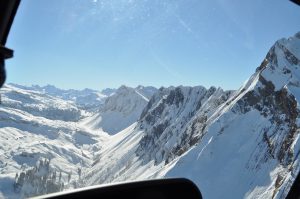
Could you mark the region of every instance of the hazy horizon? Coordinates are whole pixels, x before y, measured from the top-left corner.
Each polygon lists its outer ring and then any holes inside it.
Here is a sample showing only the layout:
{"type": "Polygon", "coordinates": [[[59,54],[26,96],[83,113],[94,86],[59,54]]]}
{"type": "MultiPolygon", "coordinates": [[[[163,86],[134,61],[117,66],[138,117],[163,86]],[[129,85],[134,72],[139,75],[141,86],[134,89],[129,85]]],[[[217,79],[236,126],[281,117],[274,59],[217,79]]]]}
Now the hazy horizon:
{"type": "MultiPolygon", "coordinates": [[[[159,89],[163,87],[165,88],[174,87],[181,87],[179,86],[188,87],[194,87],[201,86],[206,88],[207,89],[211,88],[209,87],[223,88],[221,87],[212,85],[208,87],[201,85],[196,85],[192,86],[188,85],[178,85],[160,86],[158,87],[150,85],[141,85],[131,86],[123,84],[116,87],[108,87],[101,89],[87,88],[89,87],[83,88],[64,88],[51,84],[40,84],[42,85],[36,84],[20,84],[12,82],[7,82],[3,85],[8,85],[6,84],[12,85],[28,87],[32,87],[37,86],[42,87],[53,86],[58,89],[63,90],[83,90],[88,89],[97,91],[101,91],[100,92],[107,89],[118,89],[123,86],[124,86],[132,88],[136,88],[140,86],[147,87],[153,87],[157,89],[159,89]]],[[[229,90],[238,90],[236,89],[228,89],[229,90]]],[[[224,89],[224,90],[228,90],[226,89],[224,89]]]]}

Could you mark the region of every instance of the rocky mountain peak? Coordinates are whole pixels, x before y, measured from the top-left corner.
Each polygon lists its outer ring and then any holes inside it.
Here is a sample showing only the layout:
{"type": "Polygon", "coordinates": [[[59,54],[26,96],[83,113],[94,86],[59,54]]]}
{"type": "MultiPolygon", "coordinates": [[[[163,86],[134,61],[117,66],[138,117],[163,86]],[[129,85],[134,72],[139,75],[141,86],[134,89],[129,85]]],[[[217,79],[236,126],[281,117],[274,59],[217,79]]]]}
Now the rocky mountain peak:
{"type": "Polygon", "coordinates": [[[262,84],[265,82],[269,82],[273,84],[275,91],[282,89],[285,85],[300,85],[300,43],[300,39],[299,37],[300,33],[297,33],[296,35],[287,39],[284,38],[279,40],[272,46],[263,62],[262,62],[261,66],[256,69],[260,74],[259,78],[262,84]]]}

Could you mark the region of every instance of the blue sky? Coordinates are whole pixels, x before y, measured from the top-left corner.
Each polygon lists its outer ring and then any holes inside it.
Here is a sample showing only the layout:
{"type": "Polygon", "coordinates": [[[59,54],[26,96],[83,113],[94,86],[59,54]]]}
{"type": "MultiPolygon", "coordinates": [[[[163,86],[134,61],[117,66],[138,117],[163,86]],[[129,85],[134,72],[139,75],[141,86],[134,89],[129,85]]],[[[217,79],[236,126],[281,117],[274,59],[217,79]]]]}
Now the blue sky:
{"type": "Polygon", "coordinates": [[[284,0],[174,0],[58,0],[44,1],[24,0],[21,4],[8,41],[7,46],[15,50],[15,57],[7,62],[8,82],[26,85],[37,84],[41,85],[52,84],[59,87],[80,89],[85,88],[101,89],[109,87],[115,88],[124,84],[129,86],[146,85],[156,86],[185,85],[221,86],[226,89],[236,89],[252,74],[262,61],[271,45],[279,38],[291,36],[300,30],[300,7],[284,0]]]}

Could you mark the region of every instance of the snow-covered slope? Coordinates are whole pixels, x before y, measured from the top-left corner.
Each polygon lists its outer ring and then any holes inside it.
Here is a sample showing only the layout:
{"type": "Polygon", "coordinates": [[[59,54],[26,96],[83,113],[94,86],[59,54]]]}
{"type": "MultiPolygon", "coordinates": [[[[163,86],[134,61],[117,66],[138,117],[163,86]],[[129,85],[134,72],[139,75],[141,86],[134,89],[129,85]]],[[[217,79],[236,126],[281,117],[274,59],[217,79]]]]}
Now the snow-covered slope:
{"type": "Polygon", "coordinates": [[[136,88],[133,88],[125,86],[122,86],[116,90],[115,93],[107,97],[103,105],[95,115],[82,121],[82,123],[88,126],[92,129],[102,129],[106,132],[110,134],[115,134],[133,124],[140,116],[142,111],[146,106],[149,100],[148,97],[150,97],[158,90],[153,87],[144,87],[140,86],[136,88]]]}
{"type": "Polygon", "coordinates": [[[217,113],[219,115],[211,125],[206,128],[205,135],[199,145],[178,161],[174,167],[168,172],[167,176],[187,176],[198,184],[206,198],[260,198],[284,198],[296,175],[299,171],[299,156],[300,150],[299,129],[300,75],[300,32],[293,37],[277,41],[270,50],[262,64],[246,84],[228,101],[226,106],[217,113]]]}
{"type": "Polygon", "coordinates": [[[227,92],[213,88],[206,90],[202,87],[190,88],[183,87],[162,89],[152,97],[142,114],[138,122],[116,135],[112,141],[97,154],[93,168],[85,176],[82,185],[162,177],[186,177],[192,179],[200,188],[205,198],[284,198],[300,168],[299,164],[300,142],[299,138],[300,70],[300,32],[293,37],[277,41],[270,50],[262,64],[243,86],[236,92],[227,92]]]}
{"type": "Polygon", "coordinates": [[[197,142],[201,136],[201,132],[194,131],[196,127],[193,120],[201,121],[203,123],[196,126],[200,128],[205,126],[206,118],[210,116],[216,109],[228,99],[232,92],[229,91],[225,92],[221,89],[217,89],[213,87],[206,89],[203,87],[181,87],[160,88],[153,96],[143,111],[138,121],[126,129],[113,136],[111,140],[95,157],[94,167],[90,169],[81,185],[88,185],[128,180],[132,180],[143,179],[152,177],[160,177],[161,175],[154,175],[158,172],[169,162],[181,155],[197,142]]]}
{"type": "Polygon", "coordinates": [[[147,97],[157,90],[151,87],[139,87],[135,89],[124,86],[115,91],[110,89],[106,89],[111,95],[96,99],[93,96],[98,94],[91,90],[75,91],[77,90],[64,90],[56,88],[52,86],[41,87],[37,86],[27,87],[13,84],[9,84],[1,88],[0,123],[0,197],[16,198],[42,194],[49,192],[58,191],[63,189],[74,188],[76,182],[92,164],[95,156],[111,137],[101,130],[116,126],[120,129],[128,127],[137,120],[148,101],[147,97]],[[97,129],[89,122],[93,121],[100,111],[102,122],[97,124],[97,129]],[[88,96],[92,96],[89,100],[88,96]]]}
{"type": "Polygon", "coordinates": [[[85,111],[79,109],[73,103],[33,90],[23,89],[10,85],[6,85],[1,91],[0,122],[0,197],[15,198],[45,193],[48,191],[60,190],[62,183],[64,183],[65,188],[73,188],[72,182],[79,178],[82,169],[91,165],[93,157],[93,153],[100,150],[102,144],[108,137],[105,133],[98,131],[92,131],[86,127],[77,123],[78,119],[85,117],[85,111]],[[57,178],[54,178],[54,173],[57,173],[57,178]],[[42,182],[51,179],[48,183],[42,182]],[[47,170],[44,166],[48,164],[47,170]],[[50,159],[50,163],[46,164],[50,159]],[[50,187],[50,182],[53,182],[50,187]]]}

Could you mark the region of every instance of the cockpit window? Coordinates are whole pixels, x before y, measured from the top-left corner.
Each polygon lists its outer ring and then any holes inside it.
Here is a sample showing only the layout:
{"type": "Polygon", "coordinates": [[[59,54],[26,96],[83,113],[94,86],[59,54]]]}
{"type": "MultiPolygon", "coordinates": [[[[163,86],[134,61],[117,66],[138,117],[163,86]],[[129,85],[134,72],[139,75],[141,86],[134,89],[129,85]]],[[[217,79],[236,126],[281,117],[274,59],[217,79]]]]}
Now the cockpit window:
{"type": "Polygon", "coordinates": [[[22,1],[6,45],[15,50],[14,58],[6,61],[8,78],[4,87],[0,89],[1,100],[0,115],[0,198],[24,198],[99,184],[171,177],[184,177],[193,180],[206,198],[285,198],[299,170],[299,84],[300,52],[299,7],[287,1],[261,1],[215,0],[211,1],[191,0],[85,0],[53,0],[49,1],[22,1]]]}

